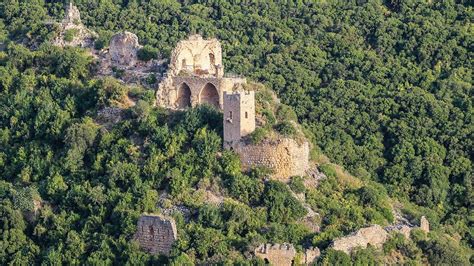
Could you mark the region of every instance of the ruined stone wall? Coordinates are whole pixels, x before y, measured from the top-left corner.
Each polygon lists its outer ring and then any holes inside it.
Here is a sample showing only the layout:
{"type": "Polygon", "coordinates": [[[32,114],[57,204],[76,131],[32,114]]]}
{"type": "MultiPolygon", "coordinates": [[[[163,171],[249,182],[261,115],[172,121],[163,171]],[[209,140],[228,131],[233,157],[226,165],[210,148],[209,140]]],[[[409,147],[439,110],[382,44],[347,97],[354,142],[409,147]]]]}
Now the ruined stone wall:
{"type": "Polygon", "coordinates": [[[175,223],[173,219],[158,215],[142,215],[138,221],[137,227],[137,231],[134,237],[138,242],[141,248],[147,252],[153,254],[158,254],[169,255],[169,253],[172,248],[172,246],[177,239],[177,231],[175,223]]]}
{"type": "Polygon", "coordinates": [[[170,67],[170,74],[174,76],[178,75],[183,70],[187,72],[212,75],[218,77],[222,77],[223,73],[222,54],[221,43],[216,39],[205,40],[199,35],[192,35],[187,40],[183,40],[178,43],[171,56],[170,67]]]}
{"type": "Polygon", "coordinates": [[[255,130],[255,91],[239,91],[230,93],[224,92],[224,102],[223,106],[224,112],[224,142],[238,142],[243,137],[251,133],[255,130]]]}
{"type": "Polygon", "coordinates": [[[111,39],[109,47],[109,52],[112,62],[120,65],[127,66],[132,66],[136,64],[138,59],[137,57],[137,53],[141,46],[136,35],[130,32],[125,31],[114,35],[111,39]]]}
{"type": "Polygon", "coordinates": [[[223,109],[223,98],[224,92],[228,91],[229,92],[235,89],[241,84],[246,83],[246,79],[240,78],[221,78],[209,76],[194,76],[182,76],[168,77],[160,83],[157,92],[157,105],[173,109],[183,109],[178,105],[180,90],[184,83],[189,88],[191,93],[189,101],[190,101],[192,107],[194,107],[205,102],[202,98],[202,91],[206,85],[211,84],[214,86],[217,92],[217,102],[216,107],[223,109]]]}
{"type": "MultiPolygon", "coordinates": [[[[292,244],[284,243],[282,244],[263,244],[258,247],[254,250],[255,256],[267,261],[270,265],[279,266],[291,266],[296,264],[294,260],[297,254],[296,250],[292,244]]],[[[316,261],[320,254],[320,250],[316,247],[311,247],[304,250],[301,263],[305,265],[313,265],[316,261]]]]}
{"type": "Polygon", "coordinates": [[[388,234],[382,227],[378,225],[374,225],[369,227],[363,228],[359,230],[354,234],[348,236],[335,239],[331,245],[333,249],[342,251],[348,254],[350,254],[353,249],[357,247],[366,248],[369,244],[379,249],[388,238],[388,234]]]}
{"type": "Polygon", "coordinates": [[[424,231],[425,233],[429,233],[430,232],[430,228],[429,223],[425,216],[422,216],[420,220],[420,229],[424,231]]]}
{"type": "Polygon", "coordinates": [[[63,47],[67,46],[88,47],[92,46],[94,39],[98,37],[96,33],[88,29],[82,24],[79,9],[71,3],[66,8],[66,13],[64,18],[59,25],[59,32],[57,37],[52,41],[53,45],[63,47]],[[70,32],[74,34],[72,40],[65,40],[66,33],[70,32]]]}
{"type": "Polygon", "coordinates": [[[81,21],[79,9],[76,6],[75,7],[71,1],[66,9],[65,19],[64,17],[63,23],[68,24],[74,24],[78,25],[82,23],[81,21]]]}
{"type": "Polygon", "coordinates": [[[291,266],[294,258],[296,255],[296,251],[293,245],[284,243],[285,244],[267,244],[261,245],[255,249],[255,255],[260,258],[268,261],[271,265],[278,266],[291,266]]]}
{"type": "Polygon", "coordinates": [[[160,83],[156,95],[156,105],[172,109],[183,109],[189,107],[193,107],[203,103],[209,103],[223,110],[223,95],[225,91],[233,91],[238,84],[246,83],[246,79],[240,78],[224,78],[224,68],[222,64],[222,51],[220,42],[216,39],[205,40],[199,35],[192,35],[188,39],[180,41],[175,48],[172,53],[168,71],[166,72],[165,77],[160,83]],[[191,90],[190,95],[180,92],[183,83],[191,90]],[[205,88],[209,84],[216,88],[217,93],[205,88]]]}
{"type": "Polygon", "coordinates": [[[271,178],[286,181],[292,176],[304,176],[309,167],[309,144],[306,140],[303,144],[298,144],[295,140],[288,138],[283,138],[276,140],[266,140],[259,144],[254,145],[241,142],[231,145],[231,147],[239,156],[245,170],[253,166],[262,166],[267,167],[273,171],[271,178]]]}

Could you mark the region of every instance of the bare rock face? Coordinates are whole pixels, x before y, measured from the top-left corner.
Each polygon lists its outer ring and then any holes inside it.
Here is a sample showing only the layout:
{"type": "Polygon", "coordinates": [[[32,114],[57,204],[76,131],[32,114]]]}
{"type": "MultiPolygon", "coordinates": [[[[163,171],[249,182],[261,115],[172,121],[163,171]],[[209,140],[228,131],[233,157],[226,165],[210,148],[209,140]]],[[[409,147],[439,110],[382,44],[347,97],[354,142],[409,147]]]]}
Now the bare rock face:
{"type": "Polygon", "coordinates": [[[358,247],[366,248],[369,244],[379,249],[388,238],[388,234],[380,225],[374,225],[369,227],[363,228],[351,235],[344,237],[339,238],[334,240],[332,244],[333,249],[342,251],[348,254],[355,248],[358,247]]]}
{"type": "Polygon", "coordinates": [[[148,215],[143,215],[139,218],[137,227],[137,231],[134,237],[135,240],[137,240],[141,248],[147,252],[152,254],[156,254],[169,255],[170,252],[174,243],[177,239],[177,231],[175,223],[172,218],[156,215],[146,214],[148,215]]]}
{"type": "Polygon", "coordinates": [[[420,220],[420,229],[424,231],[425,233],[429,233],[430,230],[429,223],[425,216],[422,216],[420,220]]]}
{"type": "Polygon", "coordinates": [[[110,55],[113,62],[120,65],[127,66],[132,66],[136,64],[138,59],[137,58],[137,52],[141,47],[138,41],[138,37],[134,34],[130,32],[122,32],[124,33],[119,33],[115,35],[111,38],[109,50],[110,55]]]}

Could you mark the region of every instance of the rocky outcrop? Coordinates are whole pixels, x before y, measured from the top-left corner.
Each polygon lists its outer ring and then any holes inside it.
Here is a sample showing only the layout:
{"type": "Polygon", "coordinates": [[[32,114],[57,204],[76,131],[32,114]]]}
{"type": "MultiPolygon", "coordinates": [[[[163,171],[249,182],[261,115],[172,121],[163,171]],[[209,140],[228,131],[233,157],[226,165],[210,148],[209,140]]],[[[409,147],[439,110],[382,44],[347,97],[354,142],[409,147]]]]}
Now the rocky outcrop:
{"type": "Polygon", "coordinates": [[[125,31],[114,35],[111,39],[109,49],[109,53],[111,57],[112,62],[120,65],[127,66],[132,66],[136,64],[138,59],[137,58],[137,53],[141,46],[136,35],[130,32],[125,31]]]}
{"type": "Polygon", "coordinates": [[[177,231],[175,223],[172,218],[159,215],[146,214],[141,216],[138,221],[137,227],[137,231],[134,237],[134,239],[138,241],[140,247],[147,252],[152,254],[156,254],[169,255],[170,252],[174,243],[177,239],[177,231]]]}
{"type": "Polygon", "coordinates": [[[350,254],[353,249],[358,247],[365,248],[369,245],[379,248],[383,245],[388,238],[388,234],[380,225],[374,225],[369,227],[363,228],[359,230],[355,233],[348,236],[339,238],[334,240],[331,246],[333,249],[342,251],[348,254],[350,254]]]}

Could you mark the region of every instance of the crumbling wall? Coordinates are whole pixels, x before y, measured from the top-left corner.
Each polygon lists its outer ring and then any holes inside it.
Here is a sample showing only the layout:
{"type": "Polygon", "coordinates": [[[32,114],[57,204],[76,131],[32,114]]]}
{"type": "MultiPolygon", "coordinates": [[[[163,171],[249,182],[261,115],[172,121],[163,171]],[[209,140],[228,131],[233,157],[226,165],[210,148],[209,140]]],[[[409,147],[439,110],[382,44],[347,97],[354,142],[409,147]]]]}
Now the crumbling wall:
{"type": "Polygon", "coordinates": [[[191,35],[188,39],[180,41],[176,46],[172,53],[170,63],[170,75],[175,76],[179,75],[182,71],[202,75],[212,75],[218,77],[222,77],[223,73],[222,58],[222,51],[220,42],[216,39],[210,39],[206,40],[201,37],[203,36],[197,35],[191,35]]]}
{"type": "MultiPolygon", "coordinates": [[[[260,258],[264,260],[274,266],[289,266],[294,265],[294,261],[297,253],[296,250],[292,244],[285,243],[281,244],[263,244],[258,247],[254,250],[255,255],[260,258]]],[[[316,247],[311,247],[304,250],[304,251],[301,263],[305,265],[311,265],[316,262],[317,259],[320,255],[320,250],[316,247]]]]}
{"type": "Polygon", "coordinates": [[[429,223],[425,216],[422,216],[420,220],[420,229],[424,231],[425,233],[429,233],[430,232],[430,228],[429,223]]]}
{"type": "Polygon", "coordinates": [[[243,168],[246,169],[257,166],[261,166],[266,167],[273,171],[271,178],[285,181],[294,176],[304,176],[306,171],[309,169],[309,143],[306,141],[299,145],[295,140],[288,138],[281,138],[276,140],[265,140],[261,143],[255,145],[242,142],[234,143],[231,148],[239,155],[243,168]]]}
{"type": "Polygon", "coordinates": [[[90,47],[93,43],[95,38],[97,38],[97,34],[94,32],[88,29],[82,24],[79,9],[71,3],[67,7],[65,17],[59,25],[59,32],[57,37],[53,40],[53,45],[62,47],[69,46],[86,47],[90,47]],[[73,35],[71,40],[66,40],[66,36],[68,33],[73,35]]]}
{"type": "Polygon", "coordinates": [[[304,255],[304,263],[307,265],[312,265],[316,262],[320,255],[321,254],[319,248],[315,247],[311,247],[311,248],[305,250],[304,255]]]}
{"type": "Polygon", "coordinates": [[[183,83],[190,88],[191,92],[190,100],[192,108],[204,102],[209,102],[209,100],[199,98],[201,93],[206,85],[211,84],[216,88],[217,94],[218,102],[213,100],[210,103],[223,110],[223,95],[225,91],[232,91],[240,84],[246,83],[246,79],[235,77],[224,78],[224,68],[222,64],[222,51],[220,42],[216,39],[204,39],[199,35],[192,35],[188,39],[180,41],[176,46],[172,53],[169,68],[159,85],[156,94],[156,105],[172,109],[181,109],[188,106],[183,106],[181,99],[178,96],[180,95],[179,90],[183,83]]]}
{"type": "Polygon", "coordinates": [[[158,254],[169,255],[170,252],[174,243],[177,239],[177,231],[175,223],[173,219],[171,218],[158,215],[148,215],[143,215],[139,218],[137,226],[137,231],[134,237],[138,242],[141,248],[147,252],[153,254],[158,254]]]}
{"type": "Polygon", "coordinates": [[[136,35],[130,32],[125,31],[114,35],[111,39],[109,47],[109,52],[112,62],[125,66],[132,66],[136,64],[138,59],[137,58],[137,53],[141,46],[136,35]]]}
{"type": "Polygon", "coordinates": [[[366,248],[369,244],[379,249],[388,238],[388,234],[382,227],[378,225],[374,225],[369,227],[363,228],[359,230],[355,233],[348,236],[335,239],[331,245],[333,249],[343,251],[349,255],[354,248],[359,247],[366,248]]]}
{"type": "Polygon", "coordinates": [[[210,76],[175,76],[177,77],[167,76],[159,85],[156,96],[158,106],[174,109],[179,109],[178,96],[178,91],[183,84],[187,85],[190,89],[191,93],[190,98],[191,106],[195,107],[201,103],[200,95],[203,89],[207,84],[211,84],[216,88],[219,98],[219,107],[223,110],[223,95],[225,91],[229,92],[237,88],[238,85],[246,83],[246,79],[242,78],[221,78],[210,76]]]}
{"type": "Polygon", "coordinates": [[[283,244],[263,244],[255,249],[255,255],[260,258],[268,261],[271,265],[278,266],[291,266],[296,255],[296,251],[293,245],[285,243],[283,244]]]}

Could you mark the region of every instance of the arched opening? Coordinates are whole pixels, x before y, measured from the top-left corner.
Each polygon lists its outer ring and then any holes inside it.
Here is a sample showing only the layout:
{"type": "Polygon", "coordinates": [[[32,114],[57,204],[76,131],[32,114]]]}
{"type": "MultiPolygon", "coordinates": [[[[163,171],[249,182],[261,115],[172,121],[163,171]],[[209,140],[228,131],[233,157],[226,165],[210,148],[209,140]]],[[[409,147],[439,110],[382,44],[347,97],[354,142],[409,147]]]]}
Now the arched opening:
{"type": "Polygon", "coordinates": [[[191,91],[189,87],[186,83],[182,83],[178,89],[176,104],[177,108],[182,109],[189,107],[191,107],[191,91]]]}
{"type": "Polygon", "coordinates": [[[265,265],[270,265],[270,263],[268,259],[266,258],[264,258],[264,261],[265,265]]]}
{"type": "Polygon", "coordinates": [[[199,96],[200,102],[201,104],[206,103],[207,103],[216,107],[217,108],[219,108],[219,96],[218,92],[216,88],[213,84],[209,83],[207,83],[201,91],[199,96]]]}

